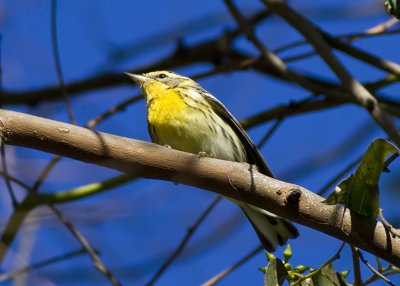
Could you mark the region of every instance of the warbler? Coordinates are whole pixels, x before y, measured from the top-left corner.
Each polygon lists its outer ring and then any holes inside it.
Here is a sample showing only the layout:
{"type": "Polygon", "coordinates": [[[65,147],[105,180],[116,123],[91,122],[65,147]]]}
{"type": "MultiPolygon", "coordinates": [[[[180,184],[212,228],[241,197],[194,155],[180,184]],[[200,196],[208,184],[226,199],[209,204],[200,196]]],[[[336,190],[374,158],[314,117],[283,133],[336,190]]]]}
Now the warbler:
{"type": "MultiPolygon", "coordinates": [[[[139,85],[146,98],[147,108],[148,131],[153,142],[162,145],[169,146],[174,149],[195,154],[201,154],[219,159],[238,162],[245,162],[256,165],[261,173],[271,177],[274,176],[258,150],[247,134],[238,122],[222,103],[193,80],[170,71],[155,71],[140,75],[126,73],[129,77],[139,85]]],[[[232,200],[239,205],[249,220],[266,250],[273,251],[277,246],[285,244],[288,238],[294,238],[298,236],[297,229],[288,221],[269,212],[243,202],[232,200]]]]}

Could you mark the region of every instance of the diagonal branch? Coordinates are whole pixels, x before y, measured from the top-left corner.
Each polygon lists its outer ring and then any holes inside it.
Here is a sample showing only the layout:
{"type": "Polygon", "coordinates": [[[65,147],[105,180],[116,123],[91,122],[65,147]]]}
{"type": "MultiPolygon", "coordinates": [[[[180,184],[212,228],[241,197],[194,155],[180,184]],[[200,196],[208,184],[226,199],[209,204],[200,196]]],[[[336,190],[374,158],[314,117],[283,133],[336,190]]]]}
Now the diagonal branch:
{"type": "Polygon", "coordinates": [[[363,85],[358,82],[342,64],[332,51],[332,49],[318,29],[307,19],[295,11],[282,0],[262,0],[270,9],[275,11],[291,25],[302,34],[315,49],[316,51],[341,81],[345,89],[356,98],[356,99],[371,115],[374,119],[397,145],[400,146],[400,134],[397,128],[394,124],[390,116],[379,106],[379,102],[377,100],[363,85]]]}
{"type": "Polygon", "coordinates": [[[59,262],[62,262],[66,260],[86,253],[85,249],[81,248],[81,249],[76,250],[65,253],[42,261],[36,262],[16,270],[9,272],[1,274],[0,275],[0,282],[4,282],[27,272],[46,266],[59,262]]]}
{"type": "Polygon", "coordinates": [[[166,270],[178,256],[182,252],[193,235],[198,228],[211,212],[219,202],[223,198],[220,196],[216,196],[213,200],[197,219],[194,224],[187,229],[187,233],[181,241],[178,246],[175,250],[162,265],[151,279],[146,285],[149,286],[154,285],[165,272],[166,270]]]}
{"type": "Polygon", "coordinates": [[[48,206],[62,223],[65,225],[70,232],[78,241],[91,259],[95,268],[100,272],[110,281],[112,285],[116,286],[120,286],[122,284],[118,280],[104,264],[99,257],[99,256],[94,249],[86,239],[68,219],[62,214],[60,210],[53,205],[48,204],[48,206]]]}
{"type": "Polygon", "coordinates": [[[242,258],[231,266],[225,269],[219,273],[202,284],[202,286],[212,286],[216,284],[228,275],[252,258],[262,250],[264,248],[260,245],[259,245],[250,252],[248,253],[242,258]]]}
{"type": "Polygon", "coordinates": [[[76,124],[76,121],[72,107],[66,88],[62,69],[61,60],[58,42],[57,23],[58,18],[57,17],[57,0],[51,0],[51,34],[52,42],[53,54],[58,81],[65,106],[70,119],[70,123],[76,124]]]}
{"type": "Polygon", "coordinates": [[[323,198],[301,187],[261,175],[252,167],[247,164],[230,162],[208,158],[204,158],[145,142],[93,131],[76,126],[12,111],[0,110],[0,120],[3,133],[6,134],[5,143],[40,150],[65,156],[82,161],[111,168],[143,178],[165,180],[198,187],[238,200],[244,200],[248,203],[267,210],[286,218],[320,231],[377,255],[395,265],[400,266],[400,238],[392,237],[386,230],[382,223],[354,214],[340,206],[332,206],[322,203],[323,198]]]}
{"type": "Polygon", "coordinates": [[[234,18],[237,22],[242,32],[246,37],[259,51],[261,55],[262,62],[261,63],[269,69],[278,77],[295,83],[315,93],[325,93],[328,89],[312,80],[302,74],[291,69],[277,56],[262,43],[256,36],[252,26],[247,20],[240,12],[233,2],[232,0],[224,0],[225,3],[234,18]]]}

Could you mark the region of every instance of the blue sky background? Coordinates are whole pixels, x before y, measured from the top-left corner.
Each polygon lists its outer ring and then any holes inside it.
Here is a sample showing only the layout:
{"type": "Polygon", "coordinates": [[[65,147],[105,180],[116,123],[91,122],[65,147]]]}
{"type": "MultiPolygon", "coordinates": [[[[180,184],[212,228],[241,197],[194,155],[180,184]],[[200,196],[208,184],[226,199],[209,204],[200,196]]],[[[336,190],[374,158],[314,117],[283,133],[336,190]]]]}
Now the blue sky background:
{"type": "MultiPolygon", "coordinates": [[[[65,81],[69,82],[110,71],[120,73],[153,63],[173,52],[179,37],[189,46],[219,35],[222,31],[237,26],[221,1],[105,1],[58,1],[58,34],[61,60],[65,81]],[[130,56],[120,61],[113,60],[113,53],[130,46],[130,56]]],[[[139,180],[116,189],[84,200],[63,205],[61,209],[101,254],[103,261],[125,285],[144,285],[177,245],[189,227],[213,199],[214,194],[186,186],[151,180],[139,180]]],[[[356,106],[347,105],[340,107],[286,119],[274,135],[261,150],[277,177],[316,191],[363,152],[373,139],[385,136],[369,117],[368,113],[356,106]]],[[[50,1],[36,0],[15,1],[5,0],[0,2],[1,45],[4,88],[9,91],[24,91],[57,85],[50,30],[50,1]]],[[[236,206],[224,201],[218,206],[201,226],[187,248],[156,285],[198,285],[234,263],[258,245],[257,237],[236,206]]],[[[253,71],[247,70],[201,79],[200,84],[221,100],[239,120],[270,108],[309,96],[307,91],[253,71]]],[[[78,243],[46,208],[40,208],[32,214],[9,253],[1,270],[6,271],[78,248],[78,243]]],[[[383,11],[382,1],[304,0],[290,2],[292,6],[333,35],[363,31],[390,18],[383,11]]],[[[109,285],[108,281],[94,269],[85,255],[30,272],[26,277],[29,285],[99,285],[109,285]]],[[[55,192],[112,177],[118,172],[64,158],[53,171],[40,191],[55,192]]],[[[290,242],[294,253],[292,265],[303,264],[317,267],[333,255],[340,245],[340,241],[299,225],[300,237],[290,242]]],[[[82,125],[119,102],[138,93],[137,87],[128,85],[84,93],[72,99],[72,105],[78,124],[82,125]]],[[[99,125],[96,130],[148,141],[145,104],[141,101],[99,125]]],[[[52,155],[22,148],[7,147],[10,173],[31,185],[52,155]]],[[[276,15],[258,26],[257,34],[271,50],[302,38],[276,15]]],[[[399,221],[397,183],[399,163],[395,162],[391,167],[392,173],[383,175],[381,182],[381,204],[388,219],[395,223],[399,221]]],[[[264,276],[256,269],[266,265],[265,255],[261,253],[220,283],[220,285],[261,285],[264,276]]],[[[398,35],[357,40],[356,45],[392,61],[399,62],[398,35]]],[[[69,121],[63,103],[59,101],[32,106],[5,106],[10,109],[62,121],[69,121]]],[[[338,53],[353,75],[361,81],[373,81],[384,77],[383,73],[338,53]]],[[[317,57],[289,64],[303,71],[334,80],[334,76],[317,57]]],[[[3,226],[12,209],[6,190],[3,185],[0,194],[0,218],[3,226]]],[[[213,69],[210,64],[197,64],[174,70],[189,77],[213,69]]],[[[236,1],[242,11],[249,15],[263,7],[258,1],[236,1]]],[[[351,268],[351,258],[348,247],[335,265],[338,271],[351,268]]],[[[270,127],[271,122],[249,130],[250,135],[257,143],[270,127]]],[[[258,51],[242,37],[234,44],[239,48],[256,56],[258,51]]],[[[399,93],[399,83],[382,90],[383,95],[395,98],[399,93]]],[[[282,54],[288,56],[310,49],[301,48],[282,54]]],[[[362,265],[364,279],[371,273],[362,265]]],[[[393,281],[400,282],[400,277],[392,277],[393,281]]],[[[372,263],[374,257],[365,255],[372,263]]],[[[275,253],[280,257],[282,248],[275,253]]]]}

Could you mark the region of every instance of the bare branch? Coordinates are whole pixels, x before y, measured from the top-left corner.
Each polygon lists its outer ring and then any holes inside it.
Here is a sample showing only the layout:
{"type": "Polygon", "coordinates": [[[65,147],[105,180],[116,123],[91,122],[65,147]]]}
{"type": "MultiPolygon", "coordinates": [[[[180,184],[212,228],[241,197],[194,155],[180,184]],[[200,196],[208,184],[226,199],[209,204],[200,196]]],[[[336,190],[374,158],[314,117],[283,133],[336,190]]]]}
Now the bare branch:
{"type": "Polygon", "coordinates": [[[326,41],[334,48],[362,61],[369,64],[382,70],[396,75],[400,75],[400,65],[394,62],[388,61],[364,51],[363,50],[353,46],[348,43],[346,43],[335,37],[333,37],[319,29],[318,29],[321,34],[326,41]]]}
{"type": "Polygon", "coordinates": [[[214,285],[220,281],[225,277],[242,265],[261,251],[264,248],[260,245],[247,254],[237,262],[228,268],[222,271],[213,277],[202,284],[202,286],[210,286],[214,285]]]}
{"type": "Polygon", "coordinates": [[[361,272],[360,267],[360,258],[356,248],[350,245],[350,248],[352,253],[352,257],[354,274],[354,280],[353,285],[355,286],[359,286],[363,285],[362,282],[361,272]]]}
{"type": "Polygon", "coordinates": [[[33,185],[30,191],[33,192],[37,192],[43,183],[44,181],[50,173],[51,171],[61,159],[63,157],[56,155],[55,155],[45,166],[33,185]]]}
{"type": "Polygon", "coordinates": [[[154,285],[154,284],[161,276],[172,263],[184,249],[187,244],[193,235],[197,228],[201,225],[204,220],[214,208],[218,203],[221,199],[221,196],[217,196],[207,208],[202,213],[192,226],[188,228],[186,235],[185,235],[178,246],[172,254],[163,264],[155,274],[146,285],[151,286],[149,285],[154,285]]]}
{"type": "Polygon", "coordinates": [[[388,279],[388,278],[373,267],[364,257],[361,251],[357,249],[357,254],[358,252],[359,257],[364,264],[377,276],[383,280],[388,284],[392,286],[396,286],[396,284],[395,284],[388,279]]]}
{"type": "Polygon", "coordinates": [[[56,72],[60,89],[66,109],[70,119],[70,123],[76,124],[76,120],[74,116],[71,103],[66,89],[65,82],[63,76],[59,49],[57,35],[58,37],[57,28],[57,0],[51,0],[51,33],[53,53],[56,68],[56,72]]]}
{"type": "Polygon", "coordinates": [[[108,110],[95,118],[89,121],[86,125],[87,128],[92,129],[101,122],[110,117],[119,111],[123,111],[127,106],[137,102],[138,101],[142,99],[143,99],[143,95],[140,94],[133,97],[127,99],[108,110]]]}
{"type": "Polygon", "coordinates": [[[84,254],[86,254],[86,250],[82,248],[77,250],[68,252],[64,254],[60,255],[38,262],[32,264],[10,272],[2,274],[0,274],[0,282],[3,282],[13,278],[24,273],[46,266],[59,262],[84,254]]]}
{"type": "Polygon", "coordinates": [[[86,252],[90,257],[96,269],[100,272],[115,286],[120,286],[121,284],[115,276],[111,272],[103,263],[96,252],[85,238],[75,227],[71,222],[67,220],[65,216],[53,205],[49,204],[48,206],[62,223],[64,224],[71,233],[79,242],[86,252]]]}
{"type": "Polygon", "coordinates": [[[334,255],[324,262],[321,266],[305,275],[295,282],[294,282],[292,286],[297,286],[301,285],[302,282],[320,273],[326,267],[331,264],[336,260],[338,260],[343,249],[346,244],[345,242],[342,242],[340,246],[334,255]]]}
{"type": "Polygon", "coordinates": [[[400,230],[396,228],[395,228],[387,221],[383,215],[383,211],[381,208],[379,211],[379,216],[382,222],[382,223],[390,234],[394,237],[399,237],[400,239],[400,230]]]}
{"type": "Polygon", "coordinates": [[[342,170],[335,176],[328,181],[317,193],[317,194],[322,196],[336,184],[337,184],[340,179],[347,174],[358,165],[361,161],[363,157],[363,155],[362,155],[353,160],[351,163],[342,170]]]}
{"type": "Polygon", "coordinates": [[[268,67],[276,76],[295,83],[315,93],[328,93],[332,92],[332,91],[319,84],[315,81],[310,79],[306,76],[287,67],[287,65],[277,56],[271,51],[258,39],[253,30],[253,28],[247,20],[240,12],[235,5],[232,0],[224,0],[225,3],[234,18],[237,22],[239,26],[243,33],[246,37],[259,51],[262,59],[261,64],[268,67]]]}
{"type": "Polygon", "coordinates": [[[365,87],[358,82],[341,63],[333,53],[331,48],[324,38],[320,31],[307,19],[295,11],[282,0],[262,0],[268,7],[275,11],[297,30],[304,36],[315,49],[316,51],[336,75],[341,81],[346,90],[352,94],[362,106],[364,106],[374,119],[397,145],[400,146],[400,134],[389,115],[380,107],[378,102],[365,87]]]}
{"type": "Polygon", "coordinates": [[[400,21],[395,18],[390,18],[390,19],[382,23],[368,29],[365,33],[365,34],[372,35],[385,33],[388,29],[399,22],[400,21]]]}

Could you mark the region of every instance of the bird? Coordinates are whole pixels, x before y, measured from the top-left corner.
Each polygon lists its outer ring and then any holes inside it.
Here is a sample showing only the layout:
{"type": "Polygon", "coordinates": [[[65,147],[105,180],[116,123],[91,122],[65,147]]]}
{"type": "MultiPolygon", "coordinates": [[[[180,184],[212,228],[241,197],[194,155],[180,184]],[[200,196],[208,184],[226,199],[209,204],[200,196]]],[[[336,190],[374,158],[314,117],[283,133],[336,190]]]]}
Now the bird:
{"type": "MultiPolygon", "coordinates": [[[[220,101],[191,78],[183,76],[171,71],[154,71],[141,74],[126,73],[132,81],[138,84],[146,100],[148,129],[152,142],[161,145],[189,153],[212,157],[218,159],[237,162],[245,162],[257,166],[260,173],[273,178],[271,170],[255,145],[236,119],[220,101]]],[[[229,199],[239,206],[253,227],[264,248],[268,251],[274,251],[278,245],[284,245],[289,238],[294,238],[298,237],[298,232],[291,222],[270,212],[241,201],[229,199]]]]}

